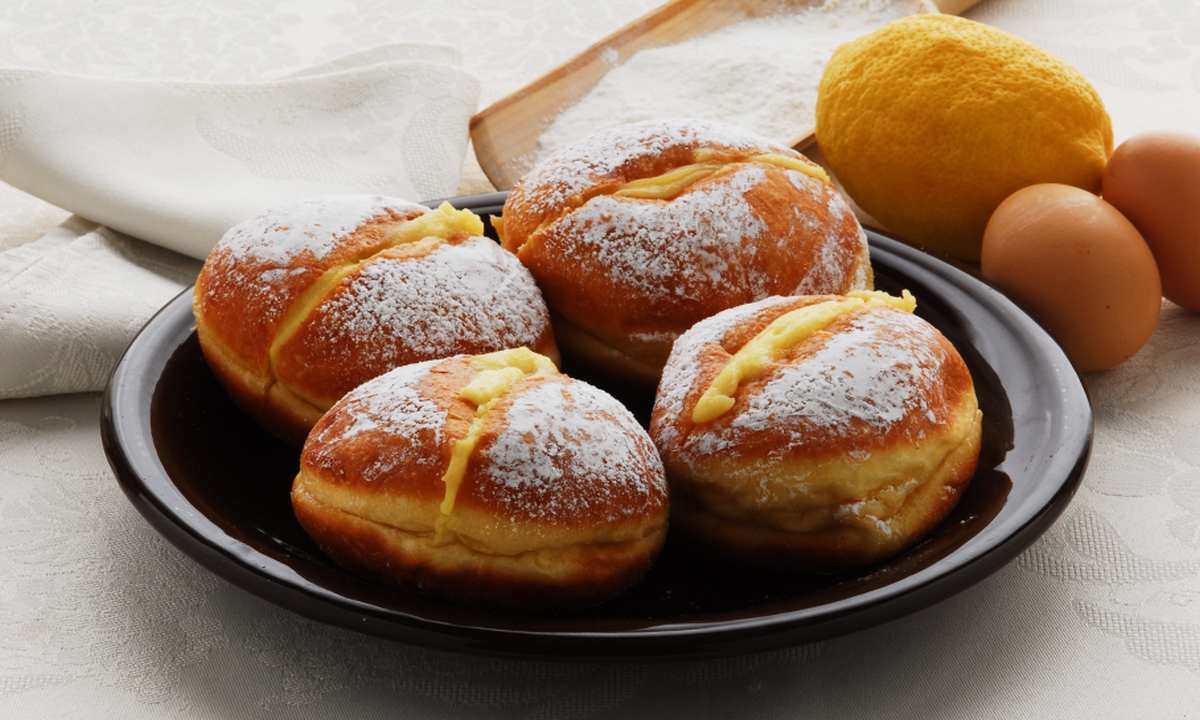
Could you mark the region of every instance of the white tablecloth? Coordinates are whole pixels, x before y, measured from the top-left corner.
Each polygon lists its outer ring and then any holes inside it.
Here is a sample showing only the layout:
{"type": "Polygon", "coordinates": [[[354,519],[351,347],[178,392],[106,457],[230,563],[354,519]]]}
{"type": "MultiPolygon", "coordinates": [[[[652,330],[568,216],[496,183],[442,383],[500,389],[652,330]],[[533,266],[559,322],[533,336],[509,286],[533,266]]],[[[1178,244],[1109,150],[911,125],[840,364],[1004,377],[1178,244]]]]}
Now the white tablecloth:
{"type": "MultiPolygon", "coordinates": [[[[728,660],[654,665],[587,665],[476,659],[411,648],[310,622],[249,595],[200,569],[153,532],[125,500],[107,468],[97,434],[98,395],[0,402],[0,717],[244,718],[283,717],[623,717],[1200,718],[1200,393],[1200,318],[1168,305],[1150,346],[1119,370],[1086,378],[1097,412],[1094,459],[1083,488],[1063,518],[1019,560],[972,589],[927,610],[872,630],[795,649],[728,660]]],[[[655,4],[650,0],[610,0],[606,3],[355,0],[296,3],[232,0],[192,2],[45,0],[0,4],[0,63],[127,77],[165,76],[217,79],[263,77],[370,45],[403,40],[452,43],[462,49],[468,69],[481,79],[486,104],[655,4]]],[[[1011,30],[1063,55],[1092,78],[1109,104],[1119,137],[1156,126],[1188,129],[1200,112],[1200,3],[1176,0],[987,0],[972,16],[1011,30]]],[[[0,188],[0,248],[30,241],[67,214],[8,188],[0,188]]],[[[477,168],[468,168],[463,193],[488,188],[477,168]]]]}

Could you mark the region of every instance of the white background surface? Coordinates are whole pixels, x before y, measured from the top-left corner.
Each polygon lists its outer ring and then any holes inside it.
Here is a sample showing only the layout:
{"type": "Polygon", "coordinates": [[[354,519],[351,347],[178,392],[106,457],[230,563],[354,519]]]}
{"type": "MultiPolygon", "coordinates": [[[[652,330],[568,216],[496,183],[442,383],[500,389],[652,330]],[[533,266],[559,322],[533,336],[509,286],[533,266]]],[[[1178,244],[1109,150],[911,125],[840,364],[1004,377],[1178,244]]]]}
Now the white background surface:
{"type": "MultiPolygon", "coordinates": [[[[796,649],[730,660],[659,665],[580,665],[476,659],[419,650],[312,623],[255,598],[200,569],[154,533],[123,498],[104,461],[97,432],[98,395],[0,402],[0,717],[607,717],[871,717],[912,718],[1111,717],[1198,718],[1200,709],[1200,318],[1166,305],[1162,325],[1147,348],[1119,370],[1086,378],[1097,411],[1096,448],[1084,487],[1059,523],[1010,567],[942,604],[873,630],[796,649]]],[[[328,3],[33,0],[0,4],[0,63],[125,77],[260,78],[391,40],[446,42],[462,48],[466,68],[481,79],[484,104],[523,83],[655,3],[631,0],[590,3],[352,0],[328,3]]],[[[987,0],[972,16],[1007,28],[1060,54],[1092,78],[1108,104],[1119,138],[1151,127],[1195,128],[1200,99],[1200,3],[1185,0],[987,0]]],[[[0,192],[0,248],[33,240],[67,214],[5,187],[0,192]]],[[[462,192],[485,190],[477,170],[467,170],[462,192]]]]}

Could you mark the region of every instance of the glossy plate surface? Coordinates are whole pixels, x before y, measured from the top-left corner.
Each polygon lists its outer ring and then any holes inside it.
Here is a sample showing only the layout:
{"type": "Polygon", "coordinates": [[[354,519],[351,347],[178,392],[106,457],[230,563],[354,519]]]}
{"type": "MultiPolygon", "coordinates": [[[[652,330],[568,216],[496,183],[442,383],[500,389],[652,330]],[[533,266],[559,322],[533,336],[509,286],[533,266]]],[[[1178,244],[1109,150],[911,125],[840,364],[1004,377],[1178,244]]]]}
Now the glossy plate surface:
{"type": "MultiPolygon", "coordinates": [[[[793,644],[859,629],[925,607],[987,576],[1027,546],[1061,513],[1079,484],[1090,453],[1092,417],[1085,391],[1064,354],[1035,322],[998,292],[964,272],[882,235],[869,233],[877,287],[894,292],[908,288],[919,298],[918,314],[935,324],[957,347],[971,369],[984,416],[983,450],[978,471],[957,510],[929,537],[899,557],[865,572],[841,576],[781,576],[729,566],[670,542],[646,579],[622,598],[582,614],[532,616],[449,605],[363,579],[334,565],[317,550],[292,517],[288,494],[299,452],[269,437],[234,407],[205,365],[194,334],[189,289],[163,308],[136,337],[112,376],[103,404],[102,433],[110,464],[129,499],[160,532],[198,562],[245,589],[312,618],[407,642],[467,651],[580,658],[661,658],[728,654],[793,644]]],[[[502,193],[453,200],[484,215],[499,213],[502,193]]],[[[611,385],[605,386],[645,421],[652,400],[611,385]]]]}

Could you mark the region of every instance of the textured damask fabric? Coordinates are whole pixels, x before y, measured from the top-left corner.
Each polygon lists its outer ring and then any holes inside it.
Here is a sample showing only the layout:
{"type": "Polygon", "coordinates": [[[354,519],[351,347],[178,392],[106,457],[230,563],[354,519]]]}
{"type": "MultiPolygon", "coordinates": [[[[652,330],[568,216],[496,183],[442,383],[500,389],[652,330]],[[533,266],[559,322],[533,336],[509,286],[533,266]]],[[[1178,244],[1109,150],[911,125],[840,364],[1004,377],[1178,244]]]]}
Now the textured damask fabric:
{"type": "Polygon", "coordinates": [[[388,45],[373,52],[273,81],[215,83],[190,81],[99,78],[29,69],[0,69],[0,177],[13,186],[114,229],[195,258],[204,258],[226,228],[272,204],[327,193],[370,192],[413,198],[445,197],[456,189],[467,141],[466,128],[478,98],[478,82],[458,67],[458,55],[452,48],[388,45]]]}
{"type": "MultiPolygon", "coordinates": [[[[1083,487],[1062,519],[1018,560],[978,585],[938,605],[875,629],[781,652],[716,661],[656,664],[581,665],[472,658],[421,650],[317,624],[261,601],[199,568],[157,535],[126,502],[105,464],[97,433],[98,395],[0,401],[0,718],[322,718],[326,717],[569,718],[621,717],[772,718],[1200,718],[1200,317],[1168,305],[1151,344],[1121,369],[1085,378],[1096,409],[1095,453],[1083,487]]],[[[443,42],[461,49],[465,69],[479,77],[485,104],[653,5],[648,0],[587,3],[356,0],[328,3],[44,0],[38,3],[0,5],[0,63],[127,77],[168,76],[225,80],[252,73],[260,78],[388,41],[443,42]]],[[[1091,77],[1109,105],[1119,137],[1154,127],[1190,128],[1200,109],[1200,4],[1183,0],[986,0],[972,16],[1014,31],[1062,55],[1091,77]]],[[[8,189],[0,193],[0,248],[32,241],[65,217],[60,211],[8,189]]],[[[462,192],[481,190],[477,169],[467,168],[462,192]]]]}
{"type": "Polygon", "coordinates": [[[190,284],[199,270],[200,262],[73,216],[38,239],[0,253],[0,345],[4,348],[0,365],[0,398],[41,396],[72,392],[102,390],[113,367],[138,330],[160,307],[190,284]]]}
{"type": "Polygon", "coordinates": [[[0,70],[0,178],[107,226],[99,226],[74,216],[36,241],[0,250],[0,344],[12,349],[0,368],[0,399],[100,390],[121,352],[154,311],[191,282],[202,259],[226,228],[265,207],[285,200],[339,192],[372,192],[410,199],[445,197],[457,189],[467,143],[467,123],[477,104],[478,81],[461,70],[461,54],[452,46],[390,43],[323,61],[275,81],[223,83],[97,78],[35,70],[0,70]]]}

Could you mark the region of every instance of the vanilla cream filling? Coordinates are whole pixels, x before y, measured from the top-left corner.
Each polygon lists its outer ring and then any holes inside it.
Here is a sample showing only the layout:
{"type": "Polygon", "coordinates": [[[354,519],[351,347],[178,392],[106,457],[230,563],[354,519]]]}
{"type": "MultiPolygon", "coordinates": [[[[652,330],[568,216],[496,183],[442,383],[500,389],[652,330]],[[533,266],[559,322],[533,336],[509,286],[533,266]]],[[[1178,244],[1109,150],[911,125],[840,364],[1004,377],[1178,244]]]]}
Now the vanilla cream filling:
{"type": "Polygon", "coordinates": [[[468,210],[456,210],[446,202],[434,210],[389,228],[383,244],[366,248],[361,255],[329,268],[292,303],[281,322],[268,348],[268,365],[272,385],[277,385],[289,395],[320,409],[321,404],[297,389],[288,387],[278,377],[277,368],[280,351],[299,330],[304,322],[331,292],[347,277],[382,254],[399,246],[409,246],[413,253],[428,252],[449,239],[458,236],[475,236],[483,234],[483,224],[481,219],[468,210]]]}
{"type": "Polygon", "coordinates": [[[471,361],[472,368],[477,371],[468,384],[459,391],[458,396],[475,407],[475,414],[464,436],[454,442],[449,463],[441,478],[445,489],[435,527],[435,539],[441,541],[445,539],[447,523],[452,512],[472,454],[482,434],[489,412],[521,381],[532,376],[557,374],[557,369],[552,360],[524,347],[475,356],[471,361]]]}
{"type": "Polygon", "coordinates": [[[870,306],[888,306],[911,313],[916,307],[915,299],[906,289],[899,298],[880,291],[853,291],[841,298],[802,307],[779,316],[738,350],[726,363],[701,396],[692,411],[692,422],[696,424],[711,422],[732,408],[738,388],[743,382],[759,378],[786,353],[845,314],[870,306]]]}
{"type": "MultiPolygon", "coordinates": [[[[546,227],[594,197],[605,194],[614,196],[644,199],[671,200],[685,193],[689,188],[723,168],[744,164],[766,165],[801,172],[828,185],[832,183],[824,169],[812,162],[778,153],[765,153],[738,160],[719,160],[716,152],[705,147],[693,152],[693,162],[672,169],[659,175],[629,181],[606,193],[597,193],[586,195],[554,217],[546,219],[530,233],[531,237],[546,227]]],[[[491,216],[490,221],[502,242],[506,239],[503,217],[491,216]]]]}

